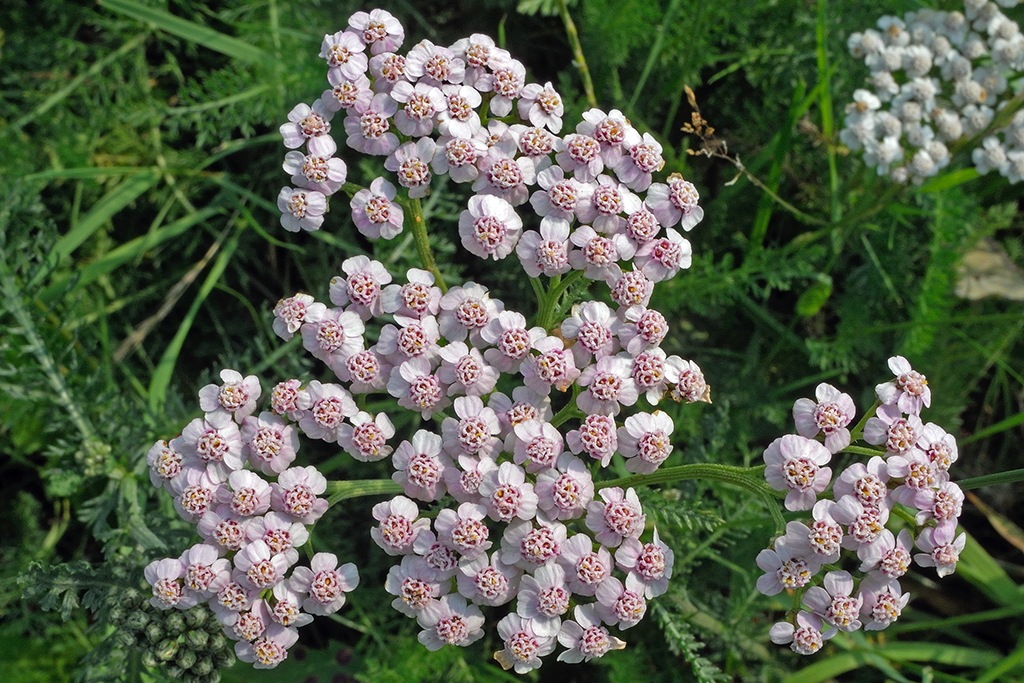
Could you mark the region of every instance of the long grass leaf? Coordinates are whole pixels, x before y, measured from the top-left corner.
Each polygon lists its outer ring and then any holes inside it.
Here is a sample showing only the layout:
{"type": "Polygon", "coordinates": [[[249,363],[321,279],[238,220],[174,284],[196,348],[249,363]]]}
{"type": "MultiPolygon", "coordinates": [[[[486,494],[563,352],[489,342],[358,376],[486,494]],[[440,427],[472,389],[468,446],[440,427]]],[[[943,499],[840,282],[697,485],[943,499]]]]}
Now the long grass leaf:
{"type": "Polygon", "coordinates": [[[98,0],[101,6],[154,26],[162,30],[239,60],[255,63],[261,62],[272,63],[272,56],[259,48],[213,29],[175,16],[163,10],[147,6],[131,0],[98,0]]]}
{"type": "Polygon", "coordinates": [[[152,171],[130,177],[112,190],[97,202],[87,214],[66,234],[56,243],[48,256],[48,268],[39,270],[29,283],[28,289],[32,289],[41,282],[48,272],[57,266],[61,260],[67,257],[111,218],[155,184],[160,176],[152,171]]]}
{"type": "Polygon", "coordinates": [[[155,413],[162,411],[169,385],[185,340],[203,303],[227,267],[239,242],[240,232],[236,232],[225,245],[201,286],[189,310],[182,321],[174,337],[165,350],[153,373],[149,386],[148,397],[150,409],[155,413]]]}
{"type": "Polygon", "coordinates": [[[61,169],[53,169],[27,175],[22,178],[26,181],[81,179],[92,179],[119,176],[135,175],[156,172],[155,168],[143,166],[116,166],[112,167],[85,167],[61,169]]]}
{"type": "Polygon", "coordinates": [[[154,231],[125,243],[109,252],[100,258],[76,270],[74,275],[67,274],[59,276],[38,295],[39,300],[45,303],[50,303],[65,291],[72,279],[76,288],[89,284],[98,278],[135,259],[154,247],[185,232],[197,224],[221,213],[223,209],[207,208],[182,218],[154,231]]]}
{"type": "Polygon", "coordinates": [[[991,666],[1001,659],[997,654],[969,648],[939,643],[910,642],[906,643],[894,643],[872,650],[854,650],[837,654],[812,664],[783,679],[782,683],[822,683],[845,673],[871,665],[872,656],[879,656],[891,662],[930,662],[955,666],[974,667],[991,666]]]}
{"type": "Polygon", "coordinates": [[[938,192],[952,188],[980,177],[981,174],[974,168],[967,168],[951,172],[935,178],[919,187],[916,191],[923,194],[928,193],[938,192]]]}
{"type": "Polygon", "coordinates": [[[1021,589],[998,563],[984,548],[980,543],[968,534],[966,544],[960,555],[956,573],[974,585],[1000,606],[1013,606],[1020,603],[1022,596],[1021,589]]]}

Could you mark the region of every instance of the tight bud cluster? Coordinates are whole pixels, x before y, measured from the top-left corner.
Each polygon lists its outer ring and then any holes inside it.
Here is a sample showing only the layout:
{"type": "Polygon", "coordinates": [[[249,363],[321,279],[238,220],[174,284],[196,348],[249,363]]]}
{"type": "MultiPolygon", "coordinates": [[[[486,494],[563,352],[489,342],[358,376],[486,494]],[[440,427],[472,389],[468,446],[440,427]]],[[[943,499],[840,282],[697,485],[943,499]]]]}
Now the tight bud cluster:
{"type": "MultiPolygon", "coordinates": [[[[192,546],[179,557],[156,560],[145,568],[145,578],[152,587],[151,605],[161,609],[187,610],[208,602],[225,635],[235,641],[235,655],[259,668],[272,668],[287,657],[287,649],[298,640],[297,628],[312,621],[312,614],[330,614],[344,606],[345,593],[355,589],[359,579],[354,563],[340,565],[333,553],[314,554],[309,567],[299,566],[299,548],[308,538],[308,529],[327,509],[325,477],[312,466],[291,466],[299,446],[297,428],[276,412],[266,411],[254,416],[262,392],[258,379],[226,368],[220,375],[223,384],[209,384],[199,392],[200,406],[206,413],[188,424],[178,438],[154,444],[147,456],[152,483],[173,495],[175,508],[185,520],[195,523],[203,542],[192,546]]],[[[287,399],[307,403],[325,396],[313,385],[298,399],[298,392],[278,386],[270,399],[275,410],[287,399]]],[[[321,413],[348,411],[347,407],[331,404],[332,393],[320,407],[321,413]]]]}
{"type": "MultiPolygon", "coordinates": [[[[1001,109],[1013,95],[1012,82],[1024,68],[1024,36],[1016,23],[1001,12],[996,2],[985,0],[965,0],[965,12],[925,10],[907,13],[903,19],[889,15],[878,19],[878,28],[852,34],[847,43],[852,55],[863,59],[871,71],[870,89],[856,90],[839,138],[850,150],[864,153],[865,163],[897,182],[924,182],[950,163],[949,145],[987,131],[1001,109]]],[[[1004,127],[992,132],[972,154],[973,167],[982,174],[995,170],[1014,184],[1024,179],[1024,111],[1018,111],[1004,127]]],[[[1016,0],[997,3],[1012,7],[1016,0]]]]}
{"type": "Polygon", "coordinates": [[[813,654],[838,631],[883,630],[897,619],[911,596],[902,592],[898,579],[907,572],[913,559],[920,567],[935,567],[940,578],[954,572],[966,536],[955,534],[964,496],[959,487],[949,480],[949,467],[958,459],[955,439],[935,424],[921,422],[921,408],[930,406],[931,392],[926,379],[901,356],[894,356],[888,364],[896,379],[877,385],[878,408],[863,426],[863,441],[885,449],[866,463],[853,463],[834,478],[828,464],[833,455],[849,447],[855,408],[851,398],[828,384],[818,385],[815,401],[800,398],[793,407],[797,434],[782,436],[764,451],[766,481],[776,490],[787,491],[786,508],[792,511],[811,510],[811,520],[789,522],[785,534],[757,556],[757,565],[766,573],[757,580],[757,589],[769,596],[791,589],[802,596],[803,609],[796,614],[795,623],[779,622],[771,630],[771,639],[778,644],[789,644],[796,653],[813,654]],[[840,568],[844,551],[856,554],[860,578],[840,568]],[[899,515],[910,525],[894,532],[886,526],[899,515]]]}
{"type": "Polygon", "coordinates": [[[179,612],[158,612],[151,609],[144,592],[131,588],[121,593],[118,605],[110,610],[110,622],[117,630],[117,640],[123,647],[137,647],[141,649],[143,662],[152,667],[160,666],[171,677],[187,683],[218,683],[221,669],[231,666],[235,660],[229,640],[223,635],[221,627],[206,609],[198,606],[179,612]]]}

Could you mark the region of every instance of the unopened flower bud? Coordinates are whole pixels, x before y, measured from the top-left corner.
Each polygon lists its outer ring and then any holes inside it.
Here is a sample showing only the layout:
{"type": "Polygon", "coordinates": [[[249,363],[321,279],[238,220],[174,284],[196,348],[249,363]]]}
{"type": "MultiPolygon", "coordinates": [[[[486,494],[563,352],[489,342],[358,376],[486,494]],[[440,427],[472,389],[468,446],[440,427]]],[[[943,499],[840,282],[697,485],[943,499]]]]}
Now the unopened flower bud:
{"type": "Polygon", "coordinates": [[[199,658],[191,668],[193,673],[199,676],[207,676],[215,671],[216,668],[212,659],[209,656],[205,655],[199,658]]]}
{"type": "Polygon", "coordinates": [[[217,654],[215,661],[216,667],[219,669],[229,668],[235,663],[236,659],[233,650],[225,650],[222,652],[217,654]]]}
{"type": "Polygon", "coordinates": [[[179,641],[175,638],[169,638],[160,642],[155,649],[155,651],[157,658],[163,661],[168,661],[174,658],[178,651],[179,647],[179,641]]]}
{"type": "Polygon", "coordinates": [[[159,662],[155,655],[152,651],[147,649],[143,651],[141,658],[142,663],[146,666],[151,668],[158,666],[159,662]]]}
{"type": "Polygon", "coordinates": [[[217,652],[228,648],[228,639],[221,633],[215,633],[210,637],[209,644],[209,649],[213,652],[217,652]]]}
{"type": "Polygon", "coordinates": [[[186,645],[191,648],[201,650],[205,648],[209,643],[210,639],[210,635],[207,631],[201,630],[192,630],[186,633],[186,645]]]}
{"type": "Polygon", "coordinates": [[[185,631],[187,627],[184,616],[179,612],[174,612],[167,617],[164,623],[164,626],[169,635],[179,635],[185,631]]]}
{"type": "Polygon", "coordinates": [[[205,623],[209,615],[209,611],[205,608],[201,606],[196,606],[184,612],[185,622],[189,628],[193,629],[205,623]]]}
{"type": "Polygon", "coordinates": [[[117,606],[113,606],[109,611],[108,616],[111,622],[116,623],[122,622],[126,618],[127,614],[126,610],[124,608],[117,606]]]}
{"type": "Polygon", "coordinates": [[[136,606],[141,605],[144,601],[145,595],[139,590],[135,588],[129,588],[120,593],[120,604],[126,607],[131,606],[136,606]]]}
{"type": "Polygon", "coordinates": [[[160,624],[154,623],[149,623],[144,629],[145,636],[149,642],[156,643],[162,640],[165,634],[163,629],[160,624]]]}
{"type": "Polygon", "coordinates": [[[184,669],[190,669],[197,663],[197,656],[193,650],[186,648],[179,652],[176,661],[177,665],[184,669]]]}
{"type": "Polygon", "coordinates": [[[167,665],[164,669],[168,676],[175,679],[180,679],[184,672],[181,668],[175,665],[167,665]]]}
{"type": "Polygon", "coordinates": [[[145,613],[137,610],[132,612],[127,615],[124,621],[124,628],[137,632],[137,633],[142,632],[146,629],[150,622],[149,616],[145,613]]]}
{"type": "Polygon", "coordinates": [[[127,630],[119,630],[116,635],[116,642],[122,647],[127,648],[136,645],[137,641],[136,636],[127,630]]]}

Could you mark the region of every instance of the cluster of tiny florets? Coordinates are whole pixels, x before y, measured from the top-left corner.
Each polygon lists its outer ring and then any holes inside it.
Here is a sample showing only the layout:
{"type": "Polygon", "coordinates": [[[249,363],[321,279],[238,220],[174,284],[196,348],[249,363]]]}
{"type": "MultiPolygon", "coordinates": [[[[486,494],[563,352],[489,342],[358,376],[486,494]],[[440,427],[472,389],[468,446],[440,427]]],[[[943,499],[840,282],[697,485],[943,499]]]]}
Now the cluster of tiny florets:
{"type": "MultiPolygon", "coordinates": [[[[965,0],[965,12],[925,10],[908,13],[902,19],[889,15],[878,19],[877,29],[852,34],[847,43],[852,55],[863,59],[871,71],[869,88],[855,91],[839,139],[852,151],[863,152],[865,163],[897,182],[922,182],[949,165],[951,144],[986,131],[990,133],[972,153],[974,168],[982,174],[994,170],[1014,184],[1024,179],[1024,112],[1017,112],[1000,130],[990,130],[994,119],[1012,94],[1012,79],[1024,69],[1024,37],[1017,23],[1002,13],[996,3],[986,0],[965,0]]],[[[1011,7],[1017,1],[998,3],[1011,7]]]]}
{"type": "Polygon", "coordinates": [[[792,511],[812,510],[811,520],[789,522],[785,534],[757,556],[757,565],[766,573],[757,580],[757,589],[769,596],[791,589],[801,594],[803,609],[796,614],[795,623],[779,622],[771,630],[771,639],[778,644],[789,644],[796,653],[813,654],[838,631],[881,630],[897,620],[911,595],[902,592],[898,579],[908,571],[912,560],[922,567],[935,567],[939,578],[954,572],[966,536],[955,534],[964,496],[958,485],[949,480],[949,468],[958,457],[955,439],[933,423],[922,423],[921,409],[930,406],[931,392],[925,376],[912,369],[906,358],[896,356],[888,360],[895,379],[876,386],[879,405],[874,415],[865,421],[863,441],[885,449],[865,463],[852,464],[833,478],[828,464],[832,456],[849,446],[855,409],[852,399],[826,383],[818,386],[815,400],[799,399],[793,409],[797,433],[779,438],[764,451],[766,481],[776,490],[787,491],[786,508],[792,511]],[[840,563],[843,551],[856,554],[861,577],[844,570],[827,571],[821,579],[817,576],[825,566],[840,563]],[[913,523],[894,532],[887,527],[895,505],[911,510],[913,523]]]}
{"type": "Polygon", "coordinates": [[[354,563],[339,564],[335,554],[317,553],[307,566],[299,566],[299,548],[308,540],[308,529],[327,509],[325,477],[312,466],[293,466],[299,444],[298,431],[313,434],[333,433],[343,418],[355,416],[354,404],[347,392],[314,382],[301,389],[297,381],[280,383],[271,393],[271,410],[254,415],[262,392],[258,378],[227,369],[220,372],[221,384],[209,384],[198,393],[204,416],[191,421],[176,439],[154,443],[147,456],[152,484],[172,494],[176,511],[187,521],[195,523],[202,542],[186,550],[180,557],[157,560],[145,567],[145,578],[152,588],[151,605],[161,609],[189,610],[204,603],[210,606],[224,633],[235,642],[236,657],[259,668],[273,668],[287,657],[287,651],[298,639],[297,628],[311,622],[314,614],[332,614],[345,604],[345,593],[354,589],[360,580],[354,563]]]}
{"type": "Polygon", "coordinates": [[[673,422],[664,411],[635,412],[634,405],[655,405],[666,397],[688,402],[706,400],[708,389],[699,367],[659,348],[669,329],[662,314],[639,305],[614,307],[594,300],[577,305],[554,334],[533,326],[480,284],[469,282],[442,293],[429,271],[410,269],[405,284],[393,283],[383,264],[358,255],[345,261],[330,287],[331,308],[300,293],[277,304],[275,328],[284,339],[301,333],[305,348],[332,370],[339,384],[326,385],[349,406],[355,395],[386,392],[402,407],[440,424],[440,433],[425,428],[394,445],[395,430],[386,414],[348,413],[329,429],[317,429],[307,415],[312,406],[284,412],[309,437],[335,442],[359,461],[390,458],[404,494],[373,507],[372,540],[400,562],[390,571],[385,588],[395,596],[393,606],[421,624],[420,642],[430,649],[471,643],[483,636],[483,607],[515,603],[515,609],[497,625],[507,647],[494,655],[502,665],[522,673],[534,668],[562,642],[562,661],[582,661],[625,646],[608,628],[628,629],[644,616],[647,600],[665,592],[672,569],[672,551],[657,537],[642,543],[646,517],[635,491],[595,486],[592,471],[606,466],[618,451],[630,472],[652,473],[671,455],[673,422]],[[418,501],[445,504],[433,520],[422,516],[418,501]],[[555,403],[574,414],[569,423],[554,421],[555,403]]]}
{"type": "Polygon", "coordinates": [[[284,166],[295,186],[283,188],[278,199],[282,225],[291,231],[320,229],[331,196],[343,186],[347,173],[334,138],[343,128],[347,147],[364,154],[384,157],[384,167],[394,175],[379,177],[354,193],[350,204],[353,224],[370,239],[392,239],[402,231],[405,218],[403,198],[416,199],[428,194],[433,176],[447,175],[456,183],[469,185],[475,194],[458,221],[463,247],[480,258],[500,260],[515,252],[530,277],[561,275],[575,268],[617,287],[623,299],[646,304],[651,283],[670,277],[690,264],[691,247],[675,228],[689,231],[704,217],[696,187],[677,174],[655,184],[652,175],[663,168],[662,147],[650,134],[640,134],[619,111],[588,110],[574,131],[561,137],[563,100],[550,84],[526,83],[524,66],[487,36],[478,33],[444,48],[424,39],[403,56],[395,52],[405,36],[399,23],[385,11],[355,14],[346,30],[325,36],[320,55],[327,61],[329,88],[313,105],[297,104],[280,130],[289,151],[284,166]],[[515,208],[530,203],[537,229],[527,227],[515,208]],[[366,20],[386,28],[372,35],[360,28],[366,20]],[[624,278],[620,264],[632,260],[636,269],[624,278]]]}

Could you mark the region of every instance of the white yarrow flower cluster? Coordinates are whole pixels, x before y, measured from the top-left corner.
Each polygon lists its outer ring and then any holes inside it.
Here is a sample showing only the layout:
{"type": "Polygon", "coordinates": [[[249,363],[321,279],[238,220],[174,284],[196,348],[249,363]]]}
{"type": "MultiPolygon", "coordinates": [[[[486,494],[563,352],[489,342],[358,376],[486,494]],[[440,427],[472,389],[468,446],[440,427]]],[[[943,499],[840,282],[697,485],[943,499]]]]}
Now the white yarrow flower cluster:
{"type": "Polygon", "coordinates": [[[882,630],[895,621],[910,599],[898,583],[913,561],[922,567],[934,567],[940,578],[954,572],[967,536],[955,534],[964,496],[959,487],[949,479],[949,467],[958,459],[955,439],[933,423],[923,424],[919,413],[931,403],[931,392],[926,379],[899,355],[887,363],[896,378],[875,387],[880,407],[865,423],[862,438],[866,443],[885,448],[867,462],[851,464],[833,479],[831,469],[825,466],[833,455],[849,446],[855,410],[852,398],[827,384],[817,386],[817,401],[798,399],[793,410],[798,434],[780,437],[765,450],[765,475],[772,488],[787,491],[786,506],[790,511],[811,510],[812,519],[788,522],[785,534],[757,556],[757,566],[765,572],[757,581],[758,590],[769,596],[791,589],[801,596],[803,609],[796,616],[795,623],[779,622],[770,631],[772,641],[788,645],[799,654],[813,654],[838,631],[882,630]],[[888,529],[896,503],[917,512],[909,528],[888,529]],[[860,576],[839,569],[820,573],[825,566],[839,564],[842,552],[856,553],[860,576]]]}
{"type": "MultiPolygon", "coordinates": [[[[907,13],[902,19],[890,15],[879,19],[877,27],[850,35],[847,45],[853,57],[862,58],[870,70],[867,88],[854,91],[839,138],[851,151],[863,153],[865,163],[896,182],[918,183],[936,175],[950,163],[950,145],[988,130],[1014,92],[1014,84],[1008,80],[1024,70],[1024,37],[1017,23],[1005,16],[994,1],[973,0],[966,2],[965,13],[928,10],[907,13]]],[[[1017,111],[1000,129],[993,131],[972,154],[972,164],[980,174],[996,171],[1014,184],[1024,179],[1024,111],[1017,111]]]]}

